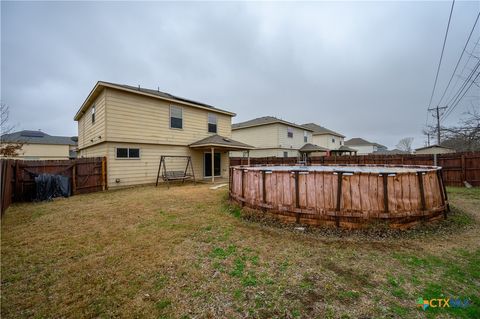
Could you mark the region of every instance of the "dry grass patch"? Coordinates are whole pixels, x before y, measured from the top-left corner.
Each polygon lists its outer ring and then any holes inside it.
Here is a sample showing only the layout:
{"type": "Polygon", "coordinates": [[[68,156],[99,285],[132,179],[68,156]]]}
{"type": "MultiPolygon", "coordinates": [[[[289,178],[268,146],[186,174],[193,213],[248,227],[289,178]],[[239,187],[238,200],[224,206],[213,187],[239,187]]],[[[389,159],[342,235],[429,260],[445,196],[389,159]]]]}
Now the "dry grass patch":
{"type": "Polygon", "coordinates": [[[297,232],[292,229],[243,219],[241,210],[225,205],[226,190],[210,190],[207,185],[188,185],[169,188],[144,187],[78,196],[46,203],[29,203],[12,205],[2,222],[2,296],[1,313],[3,318],[42,317],[114,317],[189,318],[229,317],[284,318],[357,318],[428,317],[433,316],[474,318],[479,316],[480,256],[479,211],[480,197],[463,190],[451,189],[453,204],[465,211],[458,210],[443,228],[419,234],[381,238],[358,235],[348,236],[318,231],[297,232]],[[472,299],[476,304],[468,309],[430,312],[418,310],[415,303],[419,296],[453,294],[472,299]]]}

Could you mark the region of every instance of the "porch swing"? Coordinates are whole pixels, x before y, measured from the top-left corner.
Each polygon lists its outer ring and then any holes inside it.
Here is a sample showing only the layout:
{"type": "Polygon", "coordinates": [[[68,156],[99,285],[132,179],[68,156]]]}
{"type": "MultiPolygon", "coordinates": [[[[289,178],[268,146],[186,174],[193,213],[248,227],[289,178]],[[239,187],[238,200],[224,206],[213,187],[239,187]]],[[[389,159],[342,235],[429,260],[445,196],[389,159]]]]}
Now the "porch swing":
{"type": "Polygon", "coordinates": [[[191,156],[169,155],[162,155],[160,159],[159,167],[156,182],[157,187],[159,182],[160,176],[164,182],[167,182],[168,189],[170,181],[180,181],[185,182],[185,180],[193,180],[195,184],[195,178],[193,166],[191,156]],[[166,160],[170,158],[182,158],[187,160],[186,165],[184,170],[168,170],[166,160]]]}

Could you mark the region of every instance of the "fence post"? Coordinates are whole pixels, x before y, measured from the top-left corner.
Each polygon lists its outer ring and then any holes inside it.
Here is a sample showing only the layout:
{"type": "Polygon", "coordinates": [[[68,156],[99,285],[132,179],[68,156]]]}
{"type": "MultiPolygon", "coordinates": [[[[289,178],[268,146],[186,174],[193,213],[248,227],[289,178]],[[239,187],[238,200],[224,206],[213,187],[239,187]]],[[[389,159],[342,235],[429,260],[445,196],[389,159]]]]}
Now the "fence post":
{"type": "Polygon", "coordinates": [[[76,195],[76,160],[74,160],[72,168],[72,195],[76,195]]]}
{"type": "Polygon", "coordinates": [[[461,180],[462,184],[465,180],[466,182],[466,169],[465,160],[465,156],[463,153],[461,156],[461,164],[462,168],[461,166],[462,171],[461,175],[462,177],[462,182],[461,180]]]}
{"type": "Polygon", "coordinates": [[[105,164],[105,157],[102,157],[101,165],[102,173],[102,191],[105,191],[106,187],[106,181],[105,166],[106,162],[105,164]]]}
{"type": "Polygon", "coordinates": [[[19,198],[18,197],[21,192],[19,192],[19,177],[20,173],[19,166],[19,162],[17,159],[15,162],[15,167],[14,190],[14,197],[18,202],[19,198]]]}

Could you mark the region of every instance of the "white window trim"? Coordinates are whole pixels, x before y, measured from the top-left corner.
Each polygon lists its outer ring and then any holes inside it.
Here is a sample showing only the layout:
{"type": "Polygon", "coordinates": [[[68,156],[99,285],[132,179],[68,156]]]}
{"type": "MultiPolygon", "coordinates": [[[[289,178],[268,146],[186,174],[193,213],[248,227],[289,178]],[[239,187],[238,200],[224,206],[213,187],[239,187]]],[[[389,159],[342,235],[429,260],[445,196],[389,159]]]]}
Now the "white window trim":
{"type": "Polygon", "coordinates": [[[207,133],[212,134],[218,134],[218,118],[216,114],[209,112],[207,114],[207,133]],[[215,117],[216,132],[210,132],[209,129],[209,124],[213,124],[215,123],[210,123],[209,120],[209,116],[212,115],[215,117]]]}
{"type": "Polygon", "coordinates": [[[91,123],[94,124],[95,124],[96,120],[96,106],[94,103],[91,108],[91,117],[90,115],[91,123]]]}
{"type": "Polygon", "coordinates": [[[118,147],[114,147],[115,159],[118,160],[140,160],[141,158],[142,152],[140,147],[118,147]],[[129,149],[138,149],[139,151],[139,155],[138,159],[137,157],[130,158],[132,157],[117,157],[117,150],[118,148],[121,149],[127,149],[127,156],[129,153],[129,149]]]}
{"type": "Polygon", "coordinates": [[[174,105],[170,105],[169,108],[169,116],[168,120],[169,128],[175,130],[183,130],[185,125],[184,120],[184,111],[182,106],[174,105]],[[181,110],[182,128],[176,128],[171,126],[172,111],[172,107],[178,108],[181,110]]]}
{"type": "Polygon", "coordinates": [[[287,127],[287,138],[295,138],[294,137],[294,131],[293,127],[287,127]],[[289,132],[290,134],[289,129],[291,129],[292,136],[290,137],[289,134],[289,132]]]}

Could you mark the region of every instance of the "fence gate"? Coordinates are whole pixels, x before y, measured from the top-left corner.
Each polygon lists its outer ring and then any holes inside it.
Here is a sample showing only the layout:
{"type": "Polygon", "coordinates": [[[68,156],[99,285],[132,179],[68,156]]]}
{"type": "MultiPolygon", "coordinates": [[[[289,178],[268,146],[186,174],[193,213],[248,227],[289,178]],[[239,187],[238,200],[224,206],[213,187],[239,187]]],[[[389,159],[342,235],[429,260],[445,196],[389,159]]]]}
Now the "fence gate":
{"type": "Polygon", "coordinates": [[[71,182],[72,195],[101,191],[108,188],[106,175],[107,169],[105,157],[96,157],[94,158],[82,158],[71,160],[22,160],[2,159],[0,167],[1,183],[1,211],[2,215],[11,202],[18,201],[29,201],[34,199],[36,195],[35,178],[38,175],[43,173],[56,174],[69,177],[71,182]]]}

